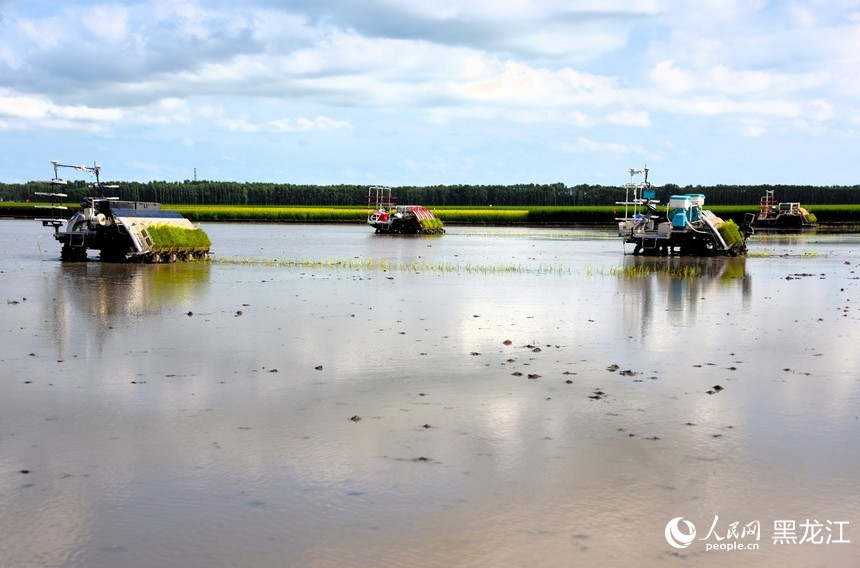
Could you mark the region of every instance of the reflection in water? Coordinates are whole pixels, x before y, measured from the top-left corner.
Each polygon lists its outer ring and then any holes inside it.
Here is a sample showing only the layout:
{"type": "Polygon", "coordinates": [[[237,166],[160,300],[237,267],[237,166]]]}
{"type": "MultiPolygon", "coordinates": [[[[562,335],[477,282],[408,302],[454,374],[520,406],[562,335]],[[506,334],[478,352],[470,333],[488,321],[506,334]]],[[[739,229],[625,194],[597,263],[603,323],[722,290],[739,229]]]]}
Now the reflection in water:
{"type": "Polygon", "coordinates": [[[681,273],[687,268],[693,268],[704,277],[711,279],[734,280],[746,276],[746,257],[703,258],[679,256],[663,257],[627,255],[624,258],[624,268],[633,269],[640,267],[648,267],[651,272],[669,272],[681,273]]]}
{"type": "Polygon", "coordinates": [[[824,248],[819,256],[757,257],[745,259],[625,258],[613,241],[445,234],[437,239],[378,239],[363,228],[223,225],[210,231],[229,257],[251,251],[261,258],[362,258],[571,266],[562,275],[530,271],[507,273],[360,272],[251,265],[68,265],[0,256],[0,285],[17,303],[0,303],[3,338],[0,383],[0,564],[12,566],[406,566],[493,565],[588,566],[856,565],[851,545],[772,547],[768,539],[775,518],[858,522],[860,512],[855,498],[860,455],[855,448],[860,385],[857,379],[857,242],[824,248]],[[762,522],[762,551],[704,553],[701,540],[677,554],[662,537],[667,521],[682,514],[705,534],[713,520],[762,522]],[[675,279],[661,268],[698,268],[702,275],[675,279]]]}
{"type": "Polygon", "coordinates": [[[157,316],[166,308],[184,305],[205,293],[209,285],[210,263],[182,263],[147,265],[87,262],[83,263],[62,263],[56,276],[44,281],[45,297],[53,298],[53,302],[44,304],[61,355],[76,340],[94,339],[96,348],[101,351],[109,331],[117,324],[157,316]]]}
{"type": "MultiPolygon", "coordinates": [[[[752,277],[746,273],[746,258],[710,258],[625,256],[624,268],[637,275],[619,278],[619,288],[625,324],[631,334],[670,347],[660,340],[675,337],[678,330],[698,325],[703,305],[737,305],[744,309],[751,299],[752,277]],[[669,274],[680,274],[693,268],[699,276],[673,276],[669,274]],[[730,304],[729,300],[740,295],[740,303],[730,304]],[[647,267],[648,271],[636,270],[647,267]]],[[[728,319],[733,315],[722,310],[723,316],[728,319]]]]}

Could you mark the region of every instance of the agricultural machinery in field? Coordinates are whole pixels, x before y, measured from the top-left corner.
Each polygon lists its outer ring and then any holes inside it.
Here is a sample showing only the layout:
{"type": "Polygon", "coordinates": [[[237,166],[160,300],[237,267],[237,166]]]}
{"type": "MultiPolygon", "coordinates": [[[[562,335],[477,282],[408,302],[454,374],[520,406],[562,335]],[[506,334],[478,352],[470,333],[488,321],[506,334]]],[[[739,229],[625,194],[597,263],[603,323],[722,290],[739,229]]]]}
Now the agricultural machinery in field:
{"type": "Polygon", "coordinates": [[[802,229],[817,226],[817,219],[814,214],[796,202],[776,202],[773,189],[767,189],[764,196],[760,198],[759,211],[755,216],[754,227],[768,229],[802,229]]]}
{"type": "Polygon", "coordinates": [[[704,209],[705,198],[703,194],[672,195],[663,215],[659,210],[659,202],[655,198],[655,188],[648,180],[649,168],[630,169],[631,182],[621,186],[625,191],[625,200],[615,204],[624,207],[624,215],[615,219],[618,223],[618,235],[624,239],[624,244],[634,244],[633,255],[737,256],[746,254],[746,241],[752,233],[753,214],[746,214],[744,224],[738,225],[730,219],[725,221],[709,210],[704,209]],[[644,181],[635,182],[635,176],[644,174],[644,181]]]}
{"type": "Polygon", "coordinates": [[[368,224],[375,228],[377,233],[396,234],[435,234],[444,233],[442,221],[435,216],[433,212],[425,207],[417,205],[397,205],[396,200],[392,195],[392,188],[383,186],[371,186],[368,191],[368,207],[371,211],[367,219],[368,224]]]}
{"type": "Polygon", "coordinates": [[[105,190],[118,187],[101,184],[99,177],[101,166],[72,166],[52,161],[55,176],[49,181],[37,182],[51,186],[50,192],[35,192],[37,196],[51,199],[51,205],[36,205],[50,211],[50,217],[37,218],[43,225],[54,229],[53,237],[62,244],[61,259],[65,261],[86,261],[88,250],[98,250],[100,261],[170,262],[208,259],[211,243],[206,233],[176,211],[162,210],[159,203],[121,200],[117,197],[103,197],[105,190]],[[59,168],[71,168],[93,174],[96,181],[92,185],[94,196],[83,198],[79,210],[66,220],[63,215],[67,209],[62,200],[68,197],[67,193],[58,191],[68,183],[59,178],[59,168]]]}

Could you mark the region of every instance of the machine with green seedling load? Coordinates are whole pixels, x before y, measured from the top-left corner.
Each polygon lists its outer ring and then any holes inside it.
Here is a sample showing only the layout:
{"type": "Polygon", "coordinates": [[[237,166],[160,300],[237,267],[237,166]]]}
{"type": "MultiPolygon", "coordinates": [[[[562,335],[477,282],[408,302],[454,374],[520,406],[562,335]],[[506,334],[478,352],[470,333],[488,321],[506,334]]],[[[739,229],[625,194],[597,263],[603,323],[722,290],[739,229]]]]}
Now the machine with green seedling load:
{"type": "Polygon", "coordinates": [[[662,215],[659,210],[659,202],[655,198],[655,188],[648,180],[649,168],[640,169],[629,169],[631,181],[622,187],[625,191],[625,200],[615,204],[624,206],[624,215],[615,219],[618,223],[618,235],[623,238],[625,244],[634,244],[633,255],[737,256],[746,254],[746,241],[753,232],[752,225],[753,215],[748,213],[740,226],[732,220],[724,220],[709,210],[704,209],[705,198],[703,194],[670,195],[668,206],[662,215]],[[634,177],[644,173],[644,181],[636,182],[634,177]]]}
{"type": "Polygon", "coordinates": [[[444,233],[443,223],[434,213],[425,207],[418,205],[397,205],[396,200],[392,195],[391,187],[381,186],[371,186],[368,191],[368,207],[371,211],[367,219],[368,224],[375,228],[377,233],[392,234],[439,234],[444,233]]]}
{"type": "Polygon", "coordinates": [[[54,229],[53,237],[62,245],[60,256],[63,261],[86,261],[90,250],[99,251],[99,260],[117,262],[144,262],[153,263],[200,260],[208,260],[211,243],[205,232],[176,211],[162,210],[160,203],[122,200],[117,197],[104,197],[105,191],[118,186],[101,184],[99,177],[101,166],[74,166],[52,161],[55,177],[41,183],[51,186],[50,192],[36,192],[37,197],[50,198],[52,204],[36,206],[50,210],[50,216],[37,219],[41,223],[54,229]],[[62,203],[67,194],[60,191],[68,182],[59,178],[59,168],[71,168],[93,174],[96,180],[92,185],[94,195],[83,199],[79,210],[66,220],[63,214],[68,208],[62,203]]]}

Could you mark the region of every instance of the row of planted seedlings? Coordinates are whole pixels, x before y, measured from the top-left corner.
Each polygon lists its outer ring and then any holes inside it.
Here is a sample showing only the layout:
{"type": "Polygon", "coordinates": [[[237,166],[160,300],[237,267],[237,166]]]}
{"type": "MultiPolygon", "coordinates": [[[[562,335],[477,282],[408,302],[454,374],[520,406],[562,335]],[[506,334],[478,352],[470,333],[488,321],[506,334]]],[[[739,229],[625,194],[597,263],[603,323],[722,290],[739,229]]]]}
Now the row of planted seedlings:
{"type": "Polygon", "coordinates": [[[218,257],[214,262],[218,264],[233,264],[323,270],[343,270],[369,272],[413,272],[485,274],[525,274],[568,275],[591,277],[603,277],[638,278],[659,275],[675,278],[694,278],[703,275],[703,268],[697,265],[671,266],[663,264],[628,266],[612,266],[608,267],[591,265],[576,269],[559,264],[547,264],[529,265],[513,263],[478,263],[469,261],[461,262],[441,261],[434,263],[412,260],[391,261],[387,259],[358,258],[342,259],[266,259],[218,257]]]}

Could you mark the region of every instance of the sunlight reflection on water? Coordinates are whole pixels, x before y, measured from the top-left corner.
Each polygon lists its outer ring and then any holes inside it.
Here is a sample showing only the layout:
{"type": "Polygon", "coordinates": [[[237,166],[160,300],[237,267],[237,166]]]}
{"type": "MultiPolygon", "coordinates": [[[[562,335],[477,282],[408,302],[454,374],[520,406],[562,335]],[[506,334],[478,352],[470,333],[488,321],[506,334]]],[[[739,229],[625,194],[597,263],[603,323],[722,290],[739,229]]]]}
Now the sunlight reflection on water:
{"type": "Polygon", "coordinates": [[[622,255],[620,244],[599,231],[455,228],[435,239],[380,238],[360,226],[207,225],[216,257],[257,261],[165,266],[71,265],[20,253],[42,227],[0,221],[0,235],[20,252],[0,258],[0,281],[5,294],[0,392],[0,545],[10,566],[294,565],[399,566],[481,565],[721,565],[729,553],[705,553],[701,541],[676,555],[662,535],[668,520],[683,515],[705,532],[716,514],[722,522],[761,520],[762,549],[730,559],[739,565],[841,563],[856,559],[855,544],[780,548],[769,541],[774,519],[814,517],[859,524],[856,490],[860,456],[853,443],[858,428],[857,281],[857,238],[762,239],[748,259],[641,259],[622,255]],[[524,266],[523,271],[414,271],[268,264],[266,260],[311,258],[524,266]],[[679,278],[660,271],[667,265],[698,270],[696,277],[679,278]],[[569,266],[568,272],[542,273],[540,266],[569,266]]]}

